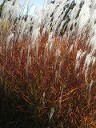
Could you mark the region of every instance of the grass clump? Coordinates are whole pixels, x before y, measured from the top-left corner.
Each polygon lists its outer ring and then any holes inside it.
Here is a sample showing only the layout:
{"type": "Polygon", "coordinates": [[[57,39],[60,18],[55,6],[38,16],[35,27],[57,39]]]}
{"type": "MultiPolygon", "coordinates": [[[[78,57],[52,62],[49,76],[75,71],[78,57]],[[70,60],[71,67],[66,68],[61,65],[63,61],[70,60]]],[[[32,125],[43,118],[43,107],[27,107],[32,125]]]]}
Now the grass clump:
{"type": "MultiPolygon", "coordinates": [[[[56,38],[54,36],[54,42],[51,46],[48,42],[48,35],[46,35],[39,37],[35,44],[32,45],[31,41],[23,40],[13,40],[8,44],[5,42],[0,42],[1,49],[0,60],[0,67],[1,65],[0,73],[1,71],[0,80],[0,102],[1,100],[0,109],[0,126],[3,128],[33,128],[91,128],[95,128],[96,116],[95,112],[96,108],[96,98],[95,93],[96,89],[95,86],[96,82],[95,81],[96,78],[95,71],[96,68],[94,64],[94,67],[86,77],[85,77],[83,69],[84,63],[85,58],[87,53],[83,56],[79,64],[79,68],[75,69],[76,61],[76,57],[77,53],[80,49],[84,52],[84,43],[82,46],[82,41],[78,37],[77,46],[74,45],[75,40],[70,36],[69,40],[56,38]],[[70,49],[73,43],[73,46],[71,50],[70,49]]],[[[90,49],[86,51],[89,52],[90,49]]]]}

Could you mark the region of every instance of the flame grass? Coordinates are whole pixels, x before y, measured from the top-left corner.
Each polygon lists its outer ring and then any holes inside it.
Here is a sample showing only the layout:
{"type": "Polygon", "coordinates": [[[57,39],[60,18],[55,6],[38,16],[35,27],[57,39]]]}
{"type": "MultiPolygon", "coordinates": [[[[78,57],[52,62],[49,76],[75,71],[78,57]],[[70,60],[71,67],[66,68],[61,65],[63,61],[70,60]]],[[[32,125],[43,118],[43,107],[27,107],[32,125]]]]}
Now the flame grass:
{"type": "Polygon", "coordinates": [[[78,38],[76,47],[75,44],[76,40],[71,37],[69,39],[63,38],[62,39],[54,37],[54,41],[51,51],[50,49],[50,45],[48,42],[48,33],[43,36],[39,37],[33,45],[32,42],[24,39],[21,41],[17,39],[12,41],[8,44],[5,42],[0,41],[0,46],[1,50],[0,55],[0,68],[1,66],[0,73],[0,79],[1,103],[0,107],[1,113],[1,123],[0,125],[8,127],[13,127],[17,124],[19,128],[20,124],[22,128],[29,127],[39,128],[40,127],[45,128],[49,127],[50,128],[82,128],[87,128],[87,127],[91,128],[95,127],[96,117],[95,111],[96,109],[96,97],[95,95],[96,87],[92,86],[90,94],[88,88],[90,84],[91,80],[94,80],[94,86],[96,82],[96,65],[92,68],[90,67],[88,75],[86,79],[83,71],[84,61],[87,53],[90,52],[90,49],[87,49],[86,42],[86,37],[82,42],[80,37],[78,38]],[[82,51],[87,50],[87,52],[81,59],[79,68],[75,71],[76,57],[77,53],[81,48],[82,51]],[[73,49],[70,52],[70,48],[73,43],[73,49]],[[90,104],[88,104],[89,98],[90,96],[90,104]],[[10,113],[12,117],[8,117],[10,113]],[[54,110],[51,114],[51,109],[54,110]],[[6,112],[4,117],[4,111],[6,112]]]}

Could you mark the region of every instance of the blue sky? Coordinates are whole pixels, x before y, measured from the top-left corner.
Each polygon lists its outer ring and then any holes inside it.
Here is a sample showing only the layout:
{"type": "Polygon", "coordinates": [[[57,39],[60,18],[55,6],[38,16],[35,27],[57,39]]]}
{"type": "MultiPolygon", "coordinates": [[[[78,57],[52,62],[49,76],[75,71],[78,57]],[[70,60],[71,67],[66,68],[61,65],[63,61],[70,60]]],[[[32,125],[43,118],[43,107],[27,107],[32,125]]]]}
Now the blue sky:
{"type": "MultiPolygon", "coordinates": [[[[44,1],[45,0],[30,0],[30,2],[35,4],[36,5],[42,5],[44,1]]],[[[3,0],[0,0],[0,2],[1,4],[3,0]]],[[[25,0],[20,0],[22,2],[25,0]]]]}
{"type": "MultiPolygon", "coordinates": [[[[35,11],[36,6],[41,8],[43,6],[44,0],[29,0],[30,2],[30,7],[32,5],[31,9],[30,10],[29,15],[33,15],[34,13],[34,9],[35,11]]],[[[25,2],[23,1],[25,0],[20,0],[21,3],[25,2]]]]}
{"type": "MultiPolygon", "coordinates": [[[[34,11],[36,6],[41,7],[42,7],[45,0],[29,0],[30,1],[30,5],[32,5],[33,3],[33,5],[29,13],[29,15],[33,15],[34,11]]],[[[20,0],[21,5],[23,3],[24,3],[25,0],[20,0]]],[[[4,2],[2,1],[4,0],[0,0],[0,3],[4,2]]],[[[26,1],[27,1],[27,0],[26,0],[26,1]]]]}

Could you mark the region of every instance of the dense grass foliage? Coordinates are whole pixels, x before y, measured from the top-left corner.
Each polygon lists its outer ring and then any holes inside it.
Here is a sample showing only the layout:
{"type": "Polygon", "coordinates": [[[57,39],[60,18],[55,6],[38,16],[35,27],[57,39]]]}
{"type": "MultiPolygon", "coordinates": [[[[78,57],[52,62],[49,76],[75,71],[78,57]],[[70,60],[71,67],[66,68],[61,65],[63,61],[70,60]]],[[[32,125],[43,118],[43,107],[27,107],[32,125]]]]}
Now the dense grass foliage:
{"type": "MultiPolygon", "coordinates": [[[[76,41],[71,36],[68,40],[65,38],[54,38],[54,43],[51,45],[49,45],[48,40],[48,35],[47,33],[44,35],[39,37],[36,41],[35,45],[32,45],[31,41],[24,39],[22,41],[14,40],[9,43],[9,45],[5,42],[0,42],[1,49],[0,54],[0,68],[1,66],[0,73],[1,71],[0,80],[0,102],[1,100],[0,109],[0,126],[8,128],[14,127],[19,128],[49,128],[90,128],[95,128],[95,121],[96,117],[95,113],[96,107],[96,94],[95,96],[96,89],[95,85],[96,73],[96,68],[94,65],[94,68],[89,70],[90,71],[87,77],[85,79],[85,75],[83,71],[83,65],[86,54],[82,57],[79,68],[75,69],[76,61],[76,56],[79,49],[85,50],[84,42],[86,41],[87,37],[81,41],[81,38],[77,40],[77,46],[73,45],[72,49],[69,49],[72,44],[76,41]]],[[[89,52],[90,48],[88,51],[89,52]]]]}
{"type": "MultiPolygon", "coordinates": [[[[94,1],[82,2],[77,1],[75,4],[74,1],[67,0],[63,1],[61,0],[57,0],[49,2],[42,10],[38,8],[33,17],[28,16],[28,12],[26,12],[26,15],[23,14],[25,5],[21,6],[18,0],[14,1],[15,0],[5,2],[0,20],[0,128],[96,128],[96,41],[96,21],[96,8],[95,10],[96,2],[94,1]]],[[[29,10],[32,6],[27,6],[29,10]]]]}

